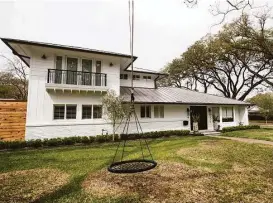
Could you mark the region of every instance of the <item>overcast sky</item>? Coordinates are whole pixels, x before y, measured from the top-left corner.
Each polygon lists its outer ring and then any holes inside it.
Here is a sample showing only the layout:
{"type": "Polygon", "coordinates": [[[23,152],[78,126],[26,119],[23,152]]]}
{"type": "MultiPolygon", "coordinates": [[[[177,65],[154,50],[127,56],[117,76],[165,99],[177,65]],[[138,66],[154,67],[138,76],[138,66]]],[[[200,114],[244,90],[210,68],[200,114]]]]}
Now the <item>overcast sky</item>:
{"type": "MultiPolygon", "coordinates": [[[[78,1],[21,1],[0,1],[0,36],[4,37],[62,44],[125,53],[129,54],[129,36],[128,13],[128,0],[100,0],[78,1]]],[[[209,11],[209,6],[215,2],[215,0],[200,0],[200,4],[196,7],[191,9],[186,6],[182,0],[135,0],[135,55],[139,57],[136,62],[136,67],[158,70],[164,67],[165,64],[181,54],[194,42],[211,31],[215,33],[221,26],[215,27],[211,30],[211,26],[217,22],[217,18],[212,16],[209,11]]],[[[0,53],[9,54],[10,50],[0,41],[0,53]]],[[[234,18],[236,14],[232,14],[228,20],[234,18]]],[[[264,3],[264,0],[255,0],[259,3],[264,3]]]]}

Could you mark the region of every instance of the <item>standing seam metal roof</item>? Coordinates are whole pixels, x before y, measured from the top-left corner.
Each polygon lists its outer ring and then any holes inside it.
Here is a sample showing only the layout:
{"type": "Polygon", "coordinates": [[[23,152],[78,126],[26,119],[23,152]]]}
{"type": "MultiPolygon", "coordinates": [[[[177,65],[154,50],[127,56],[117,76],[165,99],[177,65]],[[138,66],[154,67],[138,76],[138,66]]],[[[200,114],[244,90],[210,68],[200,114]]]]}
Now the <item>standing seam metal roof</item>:
{"type": "MultiPolygon", "coordinates": [[[[151,88],[142,88],[136,87],[138,88],[134,88],[135,103],[156,103],[161,104],[165,103],[174,104],[205,104],[236,105],[250,105],[250,103],[220,96],[213,95],[194,91],[181,88],[169,87],[158,87],[157,89],[151,88]]],[[[124,98],[126,102],[130,101],[131,87],[121,87],[120,92],[124,98]]]]}

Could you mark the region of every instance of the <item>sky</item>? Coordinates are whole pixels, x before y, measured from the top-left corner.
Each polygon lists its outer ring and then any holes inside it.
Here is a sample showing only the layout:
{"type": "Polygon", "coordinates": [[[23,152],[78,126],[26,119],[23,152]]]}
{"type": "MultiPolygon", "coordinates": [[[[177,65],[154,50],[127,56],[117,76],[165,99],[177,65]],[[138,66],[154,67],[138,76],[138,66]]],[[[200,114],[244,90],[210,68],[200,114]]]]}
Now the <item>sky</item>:
{"type": "MultiPolygon", "coordinates": [[[[0,1],[0,37],[4,37],[69,45],[129,54],[129,33],[128,0],[100,0],[78,1],[41,1],[37,0],[33,1],[0,1]]],[[[210,5],[215,4],[215,0],[200,0],[200,2],[195,8],[188,8],[183,2],[183,0],[135,0],[135,32],[134,53],[138,58],[135,64],[136,67],[155,70],[159,70],[165,66],[168,62],[182,54],[193,43],[210,32],[215,32],[220,29],[222,25],[212,27],[212,25],[218,22],[219,18],[212,16],[209,11],[210,5]]],[[[0,53],[12,56],[11,51],[0,41],[0,53]]],[[[233,19],[237,15],[233,12],[226,21],[233,19]]],[[[264,0],[255,0],[260,4],[264,3],[264,0]]],[[[3,61],[0,61],[0,65],[3,66],[3,61]]]]}

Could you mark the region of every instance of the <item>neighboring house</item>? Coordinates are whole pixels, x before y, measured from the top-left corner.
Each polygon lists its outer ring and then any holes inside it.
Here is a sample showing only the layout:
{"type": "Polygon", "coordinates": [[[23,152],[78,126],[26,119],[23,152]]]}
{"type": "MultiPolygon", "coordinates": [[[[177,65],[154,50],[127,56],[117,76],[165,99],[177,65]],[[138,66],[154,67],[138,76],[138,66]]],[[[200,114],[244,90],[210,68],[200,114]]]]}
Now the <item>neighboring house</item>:
{"type": "MultiPolygon", "coordinates": [[[[28,97],[26,129],[26,139],[61,137],[70,136],[90,136],[100,134],[104,131],[112,132],[111,123],[104,117],[102,106],[102,96],[110,89],[114,90],[118,95],[122,94],[129,103],[130,97],[130,84],[131,86],[130,66],[131,60],[129,55],[83,48],[21,40],[1,38],[3,42],[30,67],[29,78],[29,93],[28,97]]],[[[219,127],[234,126],[241,124],[248,125],[248,114],[247,107],[249,104],[244,102],[213,95],[182,89],[170,87],[156,87],[156,81],[166,75],[153,71],[134,67],[135,105],[137,114],[144,132],[151,131],[185,129],[192,130],[192,114],[200,114],[200,119],[199,126],[200,130],[213,130],[213,124],[212,115],[218,115],[220,120],[219,127]]],[[[133,124],[130,133],[136,130],[133,124]]],[[[134,61],[138,58],[134,56],[134,61]]]]}

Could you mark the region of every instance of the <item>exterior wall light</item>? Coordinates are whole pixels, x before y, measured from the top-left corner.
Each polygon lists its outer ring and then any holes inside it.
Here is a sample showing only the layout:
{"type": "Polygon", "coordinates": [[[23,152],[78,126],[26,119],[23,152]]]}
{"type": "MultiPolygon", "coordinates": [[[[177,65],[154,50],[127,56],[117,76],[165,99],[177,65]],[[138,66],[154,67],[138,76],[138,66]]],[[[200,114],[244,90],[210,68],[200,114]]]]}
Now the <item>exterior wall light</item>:
{"type": "Polygon", "coordinates": [[[47,59],[46,55],[44,53],[41,58],[43,59],[47,59]]]}
{"type": "Polygon", "coordinates": [[[111,68],[113,65],[112,61],[109,65],[111,68]]]}

